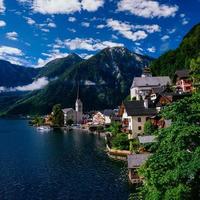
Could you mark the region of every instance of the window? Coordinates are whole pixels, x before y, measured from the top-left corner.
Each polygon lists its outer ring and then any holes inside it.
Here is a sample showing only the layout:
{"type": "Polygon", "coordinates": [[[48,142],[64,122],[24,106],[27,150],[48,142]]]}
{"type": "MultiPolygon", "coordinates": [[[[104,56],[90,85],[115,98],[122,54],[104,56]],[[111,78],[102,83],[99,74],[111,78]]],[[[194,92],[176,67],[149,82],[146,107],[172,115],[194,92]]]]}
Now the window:
{"type": "Polygon", "coordinates": [[[138,130],[142,130],[142,127],[140,126],[138,126],[138,130]]]}
{"type": "Polygon", "coordinates": [[[149,117],[146,117],[146,121],[150,120],[149,119],[149,117]]]}
{"type": "Polygon", "coordinates": [[[138,117],[138,122],[141,122],[141,117],[138,117]]]}

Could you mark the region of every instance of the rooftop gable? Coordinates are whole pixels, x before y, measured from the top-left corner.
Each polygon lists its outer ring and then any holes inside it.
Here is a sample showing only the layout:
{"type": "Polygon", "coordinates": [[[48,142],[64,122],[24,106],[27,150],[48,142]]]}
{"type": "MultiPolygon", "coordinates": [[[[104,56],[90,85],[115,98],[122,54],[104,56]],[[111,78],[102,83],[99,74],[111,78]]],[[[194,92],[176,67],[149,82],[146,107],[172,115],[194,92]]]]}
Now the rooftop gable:
{"type": "Polygon", "coordinates": [[[145,154],[136,154],[128,155],[128,167],[129,169],[141,167],[140,166],[146,162],[144,161],[148,161],[147,160],[152,154],[147,153],[145,154]]]}
{"type": "Polygon", "coordinates": [[[167,84],[171,85],[171,78],[170,80],[169,76],[160,76],[156,77],[135,77],[132,84],[131,88],[136,87],[159,87],[169,85],[167,84]]]}
{"type": "Polygon", "coordinates": [[[157,114],[157,110],[156,110],[155,106],[154,106],[151,104],[150,103],[148,108],[145,108],[144,105],[144,101],[142,100],[139,101],[135,100],[133,101],[129,101],[124,103],[125,109],[126,111],[128,116],[151,116],[157,114]]]}

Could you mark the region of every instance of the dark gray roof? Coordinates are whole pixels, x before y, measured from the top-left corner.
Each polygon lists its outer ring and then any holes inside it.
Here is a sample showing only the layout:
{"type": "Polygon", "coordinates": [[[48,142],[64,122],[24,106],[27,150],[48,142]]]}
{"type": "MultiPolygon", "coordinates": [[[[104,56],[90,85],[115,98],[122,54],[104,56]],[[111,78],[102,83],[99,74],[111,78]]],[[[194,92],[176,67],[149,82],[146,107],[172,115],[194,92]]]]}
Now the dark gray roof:
{"type": "Polygon", "coordinates": [[[104,115],[107,116],[114,116],[115,114],[114,110],[110,109],[105,109],[103,112],[104,115]]]}
{"type": "Polygon", "coordinates": [[[75,110],[72,108],[64,108],[66,109],[62,109],[63,113],[68,113],[70,111],[75,110]]]}
{"type": "Polygon", "coordinates": [[[145,163],[145,162],[152,154],[147,153],[145,154],[136,154],[128,155],[128,167],[129,169],[136,168],[140,167],[141,165],[145,163]]]}
{"type": "Polygon", "coordinates": [[[177,70],[175,73],[175,75],[179,78],[185,78],[189,77],[189,70],[185,69],[181,70],[177,70]]]}
{"type": "Polygon", "coordinates": [[[160,76],[156,77],[135,77],[133,81],[132,86],[131,88],[136,87],[156,87],[160,86],[169,85],[167,84],[171,85],[171,81],[169,77],[167,76],[160,76]]]}
{"type": "Polygon", "coordinates": [[[130,116],[149,116],[157,114],[157,111],[155,107],[151,107],[154,105],[149,104],[149,108],[145,108],[144,105],[144,101],[142,100],[138,101],[134,100],[135,101],[129,101],[124,103],[125,109],[129,117],[130,116]]]}
{"type": "Polygon", "coordinates": [[[142,144],[144,144],[156,142],[155,138],[156,140],[156,137],[154,136],[138,136],[139,142],[142,144]]]}

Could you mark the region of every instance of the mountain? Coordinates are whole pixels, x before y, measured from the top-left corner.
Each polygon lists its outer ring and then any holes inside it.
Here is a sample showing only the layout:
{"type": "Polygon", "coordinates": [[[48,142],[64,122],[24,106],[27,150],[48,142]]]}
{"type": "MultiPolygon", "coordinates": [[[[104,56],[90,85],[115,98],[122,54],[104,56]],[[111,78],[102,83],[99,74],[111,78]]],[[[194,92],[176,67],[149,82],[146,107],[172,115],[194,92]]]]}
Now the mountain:
{"type": "MultiPolygon", "coordinates": [[[[53,105],[57,103],[61,103],[63,107],[74,107],[78,84],[80,88],[80,97],[83,102],[85,111],[109,108],[113,108],[121,103],[124,98],[129,94],[129,90],[134,76],[140,76],[142,72],[142,68],[150,63],[154,59],[134,53],[125,48],[119,47],[113,48],[106,48],[87,60],[81,60],[81,61],[66,67],[64,64],[61,68],[66,70],[58,76],[58,73],[53,73],[53,77],[57,76],[56,80],[50,82],[47,87],[39,91],[35,91],[27,95],[16,103],[9,109],[8,114],[42,114],[49,113],[51,110],[53,105]]],[[[48,64],[52,70],[61,65],[61,61],[63,64],[63,59],[57,59],[53,65],[54,61],[48,64]]],[[[40,77],[50,73],[48,69],[47,72],[40,72],[40,77]]]]}
{"type": "Polygon", "coordinates": [[[197,58],[200,53],[200,24],[198,24],[192,28],[189,32],[183,39],[180,45],[177,49],[169,51],[161,56],[153,62],[151,66],[152,72],[155,75],[169,75],[173,78],[174,73],[177,69],[181,69],[186,68],[187,70],[190,66],[190,62],[192,58],[197,58]]]}
{"type": "Polygon", "coordinates": [[[71,54],[66,57],[62,58],[60,58],[56,59],[48,63],[43,67],[42,67],[40,72],[37,77],[44,77],[53,78],[58,77],[64,73],[67,69],[69,67],[79,62],[83,61],[83,59],[81,57],[74,53],[71,54]]]}
{"type": "Polygon", "coordinates": [[[25,85],[31,83],[36,76],[38,75],[39,71],[40,70],[32,68],[28,67],[25,67],[17,65],[11,64],[10,62],[2,60],[0,60],[0,86],[8,87],[12,87],[25,85]]]}

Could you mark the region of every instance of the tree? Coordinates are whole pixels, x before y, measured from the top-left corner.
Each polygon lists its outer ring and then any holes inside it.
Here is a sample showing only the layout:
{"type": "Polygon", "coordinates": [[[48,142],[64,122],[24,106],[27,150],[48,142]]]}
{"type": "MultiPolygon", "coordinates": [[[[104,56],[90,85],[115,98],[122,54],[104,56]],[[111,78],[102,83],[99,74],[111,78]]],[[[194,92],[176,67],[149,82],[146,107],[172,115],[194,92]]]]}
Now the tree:
{"type": "Polygon", "coordinates": [[[45,121],[42,117],[36,116],[35,116],[32,121],[31,121],[33,125],[39,126],[43,125],[45,121]]]}
{"type": "Polygon", "coordinates": [[[59,104],[57,104],[53,106],[53,125],[55,126],[62,127],[64,124],[64,116],[63,112],[61,108],[61,105],[59,104]]]}
{"type": "Polygon", "coordinates": [[[112,124],[108,127],[110,128],[107,128],[107,131],[111,132],[113,135],[114,136],[121,132],[121,124],[118,122],[115,122],[111,123],[112,124]]]}
{"type": "Polygon", "coordinates": [[[192,59],[190,65],[191,76],[193,81],[193,85],[194,85],[197,91],[199,91],[200,89],[200,56],[196,59],[192,59]]]}
{"type": "Polygon", "coordinates": [[[157,142],[154,147],[155,151],[153,155],[148,160],[139,170],[140,175],[144,176],[144,184],[141,190],[145,199],[152,200],[159,200],[163,199],[166,200],[199,199],[200,189],[200,125],[199,127],[200,119],[200,95],[196,94],[191,97],[183,99],[178,102],[174,103],[168,107],[162,112],[162,116],[168,119],[172,119],[172,124],[170,127],[158,130],[157,142]]]}
{"type": "Polygon", "coordinates": [[[72,119],[68,119],[66,123],[67,126],[71,126],[74,122],[72,119]]]}
{"type": "Polygon", "coordinates": [[[152,135],[157,129],[158,128],[154,125],[152,123],[150,120],[147,120],[144,125],[144,134],[147,135],[152,135]]]}

